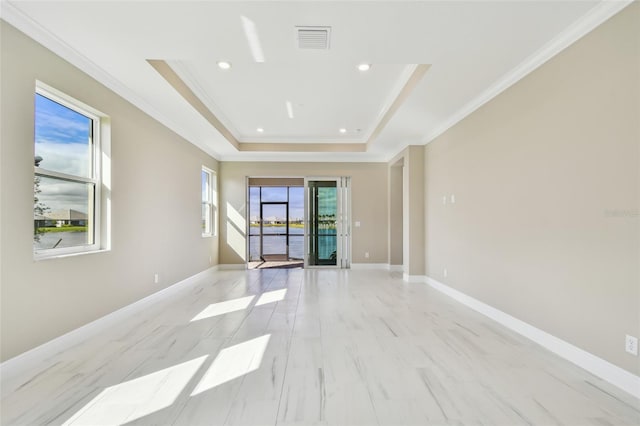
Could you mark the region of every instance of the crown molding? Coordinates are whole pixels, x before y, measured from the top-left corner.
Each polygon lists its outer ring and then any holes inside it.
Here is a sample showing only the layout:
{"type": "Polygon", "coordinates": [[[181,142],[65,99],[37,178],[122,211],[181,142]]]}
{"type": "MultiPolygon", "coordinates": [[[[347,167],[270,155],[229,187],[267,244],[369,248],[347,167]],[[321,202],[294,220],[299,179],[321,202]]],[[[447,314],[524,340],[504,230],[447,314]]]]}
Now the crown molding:
{"type": "Polygon", "coordinates": [[[315,143],[340,144],[359,143],[366,144],[380,127],[389,112],[400,97],[406,89],[408,82],[415,77],[415,71],[421,65],[413,64],[406,65],[381,106],[377,116],[360,138],[352,138],[347,142],[345,138],[329,137],[324,138],[300,136],[281,137],[277,136],[271,137],[250,138],[242,136],[237,129],[203,87],[190,71],[186,65],[178,61],[165,61],[173,70],[218,119],[240,144],[247,143],[315,143]]]}
{"type": "Polygon", "coordinates": [[[165,60],[166,63],[173,71],[200,100],[218,120],[225,129],[231,133],[231,134],[237,142],[243,142],[239,132],[215,101],[211,98],[198,79],[193,74],[185,63],[175,60],[165,60]]]}
{"type": "MultiPolygon", "coordinates": [[[[384,128],[384,121],[390,119],[397,109],[393,109],[399,98],[403,100],[403,93],[407,85],[414,75],[420,64],[407,64],[404,68],[382,105],[373,123],[361,139],[361,142],[368,143],[372,140],[372,138],[384,128]]],[[[413,87],[407,88],[408,94],[412,91],[413,87]]]]}
{"type": "Polygon", "coordinates": [[[159,112],[156,108],[95,63],[27,15],[11,2],[4,0],[0,2],[0,18],[40,44],[94,79],[148,115],[207,153],[217,159],[219,154],[206,145],[199,143],[192,137],[187,129],[165,115],[159,112]]]}
{"type": "MultiPolygon", "coordinates": [[[[0,6],[0,18],[12,25],[39,43],[93,78],[153,118],[217,159],[222,159],[222,155],[192,136],[188,129],[160,112],[156,108],[102,68],[24,13],[16,5],[6,0],[2,0],[0,6]]],[[[422,139],[421,144],[428,144],[450,128],[569,46],[632,3],[634,0],[604,0],[595,6],[581,18],[566,29],[536,52],[497,81],[473,100],[465,105],[422,139]]],[[[403,81],[408,73],[406,69],[399,81],[403,81]]],[[[402,86],[399,84],[393,91],[402,86]]]]}
{"type": "MultiPolygon", "coordinates": [[[[423,64],[409,64],[405,66],[382,104],[375,118],[361,137],[347,139],[338,137],[296,136],[279,136],[252,138],[242,136],[238,130],[204,88],[200,82],[183,62],[169,60],[147,60],[178,92],[181,96],[197,110],[233,145],[241,151],[247,151],[254,150],[248,147],[258,147],[262,144],[281,147],[275,151],[286,151],[286,146],[293,147],[300,144],[316,145],[321,144],[341,144],[346,146],[343,150],[349,150],[348,146],[354,146],[361,144],[366,147],[384,128],[404,101],[413,91],[431,65],[423,64]]],[[[336,148],[327,148],[320,151],[332,151],[336,148]]],[[[256,150],[262,151],[264,147],[256,150]]]]}
{"type": "Polygon", "coordinates": [[[187,72],[186,68],[167,60],[157,59],[147,59],[147,61],[169,85],[225,138],[239,152],[294,152],[298,153],[323,152],[366,152],[370,143],[382,130],[419,83],[430,67],[427,63],[407,66],[391,92],[393,99],[390,104],[391,95],[385,102],[377,119],[376,126],[365,143],[353,139],[347,140],[336,139],[300,138],[293,140],[289,138],[248,140],[237,139],[234,133],[210,107],[214,104],[195,78],[187,72]],[[186,74],[191,79],[190,83],[184,80],[186,74]],[[209,100],[209,106],[205,101],[209,100]]]}
{"type": "Polygon", "coordinates": [[[337,163],[378,163],[383,164],[387,163],[386,159],[378,154],[367,152],[305,152],[273,151],[243,151],[245,152],[229,153],[223,154],[218,160],[224,162],[267,162],[290,163],[324,162],[337,163]]]}
{"type": "Polygon", "coordinates": [[[562,32],[525,60],[503,76],[473,100],[469,102],[423,138],[422,144],[428,144],[469,115],[529,74],[555,56],[632,3],[635,0],[603,0],[562,32]]]}

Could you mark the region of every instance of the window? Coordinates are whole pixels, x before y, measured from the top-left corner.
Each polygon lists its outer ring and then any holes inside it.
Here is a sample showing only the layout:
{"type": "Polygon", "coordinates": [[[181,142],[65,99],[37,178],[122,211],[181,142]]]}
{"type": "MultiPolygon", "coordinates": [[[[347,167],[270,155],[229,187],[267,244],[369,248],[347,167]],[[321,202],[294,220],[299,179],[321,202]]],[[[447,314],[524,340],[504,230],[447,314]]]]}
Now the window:
{"type": "Polygon", "coordinates": [[[202,236],[204,237],[217,236],[217,178],[215,172],[203,166],[201,175],[202,189],[202,236]]]}
{"type": "Polygon", "coordinates": [[[101,177],[100,148],[101,114],[90,107],[38,82],[35,95],[34,138],[34,220],[33,246],[36,258],[99,250],[100,246],[100,223],[101,177]]]}

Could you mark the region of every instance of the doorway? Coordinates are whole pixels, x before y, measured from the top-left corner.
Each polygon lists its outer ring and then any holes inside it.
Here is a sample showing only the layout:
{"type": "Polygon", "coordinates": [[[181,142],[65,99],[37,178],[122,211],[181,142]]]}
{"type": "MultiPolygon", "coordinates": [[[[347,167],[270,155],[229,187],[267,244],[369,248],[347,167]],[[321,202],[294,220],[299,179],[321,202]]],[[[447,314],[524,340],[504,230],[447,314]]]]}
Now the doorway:
{"type": "Polygon", "coordinates": [[[350,177],[288,178],[260,178],[250,177],[248,181],[248,201],[249,209],[248,232],[248,269],[281,268],[349,268],[351,255],[350,234],[350,177]]]}
{"type": "Polygon", "coordinates": [[[303,266],[304,248],[304,178],[248,178],[249,227],[248,225],[248,269],[283,268],[299,268],[303,266]]]}
{"type": "Polygon", "coordinates": [[[261,258],[266,261],[284,261],[289,260],[289,235],[288,231],[289,221],[289,202],[260,202],[260,215],[261,219],[260,224],[261,229],[260,248],[261,258]]]}

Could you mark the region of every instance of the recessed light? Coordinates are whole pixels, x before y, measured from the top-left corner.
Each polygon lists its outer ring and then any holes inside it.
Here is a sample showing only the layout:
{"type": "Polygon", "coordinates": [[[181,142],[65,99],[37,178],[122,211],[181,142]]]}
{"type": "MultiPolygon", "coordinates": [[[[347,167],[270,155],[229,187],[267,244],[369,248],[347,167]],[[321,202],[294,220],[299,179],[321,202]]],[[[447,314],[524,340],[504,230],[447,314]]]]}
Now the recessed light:
{"type": "Polygon", "coordinates": [[[231,63],[226,61],[221,61],[217,62],[217,64],[220,69],[227,70],[231,68],[231,63]]]}
{"type": "Polygon", "coordinates": [[[371,67],[371,65],[370,64],[362,63],[364,64],[359,64],[358,67],[357,67],[359,71],[368,71],[371,67]]]}
{"type": "Polygon", "coordinates": [[[341,128],[340,127],[339,132],[344,134],[345,132],[346,134],[347,130],[346,128],[341,128]]]}
{"type": "Polygon", "coordinates": [[[257,132],[262,133],[264,132],[264,129],[260,127],[256,129],[257,132]]]}

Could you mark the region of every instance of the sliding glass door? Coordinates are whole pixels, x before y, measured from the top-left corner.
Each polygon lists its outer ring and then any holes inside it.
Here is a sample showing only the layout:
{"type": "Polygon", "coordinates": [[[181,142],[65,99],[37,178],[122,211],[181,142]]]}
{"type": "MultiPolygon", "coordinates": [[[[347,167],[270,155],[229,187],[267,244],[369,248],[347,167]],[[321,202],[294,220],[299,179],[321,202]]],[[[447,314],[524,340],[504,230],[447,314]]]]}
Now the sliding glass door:
{"type": "Polygon", "coordinates": [[[321,267],[348,268],[350,263],[350,243],[349,198],[349,178],[305,178],[306,204],[305,249],[306,247],[305,267],[321,267]]]}

